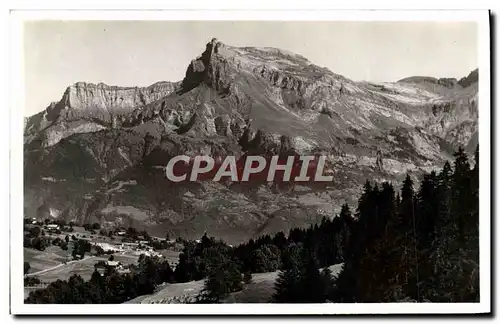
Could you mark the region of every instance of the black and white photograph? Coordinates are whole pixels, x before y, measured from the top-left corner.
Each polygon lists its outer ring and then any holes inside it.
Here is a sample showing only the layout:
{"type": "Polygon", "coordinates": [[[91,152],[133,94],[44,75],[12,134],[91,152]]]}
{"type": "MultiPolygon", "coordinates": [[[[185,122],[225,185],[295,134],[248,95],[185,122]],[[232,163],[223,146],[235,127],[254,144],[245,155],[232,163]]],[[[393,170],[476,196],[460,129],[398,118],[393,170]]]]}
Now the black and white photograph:
{"type": "Polygon", "coordinates": [[[12,86],[18,91],[11,112],[19,126],[13,127],[11,183],[11,309],[21,314],[119,313],[170,314],[216,313],[221,314],[467,313],[490,312],[490,113],[489,12],[481,11],[402,12],[366,11],[303,14],[215,13],[135,12],[108,12],[109,17],[72,12],[19,13],[14,20],[17,38],[12,49],[20,53],[11,64],[20,70],[12,86]],[[52,304],[48,309],[33,304],[52,304]]]}

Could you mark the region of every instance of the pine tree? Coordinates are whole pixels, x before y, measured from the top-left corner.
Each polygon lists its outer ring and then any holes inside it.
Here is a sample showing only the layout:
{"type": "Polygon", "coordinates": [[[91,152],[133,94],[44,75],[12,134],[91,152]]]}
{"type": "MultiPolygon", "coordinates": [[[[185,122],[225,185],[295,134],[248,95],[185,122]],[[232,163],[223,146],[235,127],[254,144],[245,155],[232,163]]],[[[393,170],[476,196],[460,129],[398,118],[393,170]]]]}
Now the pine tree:
{"type": "Polygon", "coordinates": [[[415,274],[419,279],[420,299],[425,298],[427,290],[432,289],[433,283],[428,279],[432,277],[434,265],[431,259],[431,250],[433,243],[438,235],[437,230],[437,223],[439,219],[440,203],[438,175],[434,171],[429,174],[424,174],[416,200],[417,209],[416,207],[417,249],[417,259],[419,272],[415,274]]]}
{"type": "Polygon", "coordinates": [[[100,303],[104,303],[107,302],[101,298],[105,295],[105,283],[103,278],[99,272],[95,269],[91,276],[89,283],[90,297],[93,303],[100,304],[100,303]]]}
{"type": "Polygon", "coordinates": [[[377,224],[373,225],[373,240],[363,246],[359,260],[358,273],[358,295],[356,299],[363,302],[392,301],[396,301],[399,296],[394,296],[394,291],[398,291],[400,283],[398,281],[400,270],[401,248],[397,230],[399,225],[397,214],[395,207],[395,194],[393,186],[388,183],[384,183],[378,195],[377,206],[377,224]]]}
{"type": "Polygon", "coordinates": [[[439,217],[437,223],[438,231],[431,250],[430,258],[434,268],[425,290],[426,296],[429,300],[439,302],[448,302],[479,301],[479,288],[478,209],[478,200],[477,189],[474,189],[474,169],[470,170],[469,161],[464,151],[461,147],[455,155],[454,172],[447,162],[439,176],[440,183],[438,188],[439,206],[439,217]]]}
{"type": "MultiPolygon", "coordinates": [[[[479,200],[478,191],[478,183],[474,177],[476,172],[480,171],[478,162],[476,170],[471,170],[468,158],[463,148],[459,148],[458,152],[455,153],[455,169],[453,174],[452,189],[452,206],[451,211],[458,224],[458,241],[454,244],[459,246],[456,250],[456,259],[455,268],[459,271],[456,280],[457,289],[453,298],[458,301],[471,300],[479,300],[479,211],[478,204],[479,200]]],[[[477,146],[475,157],[479,162],[479,151],[477,146]]]]}
{"type": "Polygon", "coordinates": [[[214,262],[212,266],[208,270],[209,272],[205,282],[203,290],[197,299],[198,303],[217,303],[224,299],[231,293],[242,289],[242,275],[237,265],[234,261],[220,253],[219,254],[213,253],[212,255],[217,262],[214,262]]]}
{"type": "Polygon", "coordinates": [[[269,267],[267,257],[262,250],[261,248],[257,249],[252,252],[251,263],[254,267],[253,272],[259,273],[263,273],[268,271],[269,267]]]}
{"type": "Polygon", "coordinates": [[[243,275],[243,280],[245,284],[250,284],[252,281],[252,273],[250,272],[245,272],[243,275]]]}
{"type": "Polygon", "coordinates": [[[359,300],[360,288],[359,282],[361,281],[358,275],[361,268],[361,259],[364,247],[366,245],[368,225],[368,220],[370,209],[374,207],[370,205],[370,196],[372,192],[372,188],[371,183],[367,180],[364,185],[362,194],[359,199],[354,222],[352,223],[351,238],[344,251],[344,255],[349,255],[349,258],[345,259],[343,269],[338,278],[335,296],[335,302],[355,302],[359,300]]]}
{"type": "Polygon", "coordinates": [[[321,277],[324,294],[324,301],[327,302],[331,302],[335,300],[335,281],[333,277],[332,276],[332,272],[329,267],[325,267],[321,272],[321,277]]]}
{"type": "Polygon", "coordinates": [[[300,277],[299,290],[299,302],[308,303],[321,303],[325,301],[326,292],[323,279],[320,274],[316,258],[315,257],[314,252],[303,248],[302,255],[302,264],[303,270],[300,277]]]}
{"type": "Polygon", "coordinates": [[[293,253],[293,257],[287,265],[289,265],[285,270],[281,271],[276,282],[275,287],[276,292],[273,296],[273,301],[279,303],[320,303],[325,301],[327,296],[327,292],[324,279],[320,273],[314,252],[304,248],[298,248],[301,250],[293,253]]]}
{"type": "Polygon", "coordinates": [[[279,250],[283,250],[287,243],[287,239],[285,235],[281,230],[280,232],[276,233],[273,239],[273,244],[277,246],[279,250]]]}
{"type": "Polygon", "coordinates": [[[401,192],[401,201],[399,210],[399,214],[398,235],[399,233],[398,243],[401,247],[400,270],[399,272],[401,276],[399,282],[402,287],[403,294],[407,295],[414,299],[419,300],[419,269],[417,254],[416,221],[415,204],[415,196],[413,186],[413,182],[409,174],[406,175],[401,192]]]}
{"type": "Polygon", "coordinates": [[[463,242],[465,238],[467,229],[471,218],[470,212],[474,197],[471,197],[470,192],[471,185],[470,184],[470,166],[467,156],[462,146],[458,150],[454,155],[455,159],[454,166],[454,171],[452,179],[453,192],[451,210],[453,217],[457,224],[459,239],[463,242]]]}
{"type": "Polygon", "coordinates": [[[338,233],[338,243],[336,250],[337,254],[335,263],[337,263],[345,261],[345,258],[349,257],[349,253],[348,248],[350,244],[351,236],[351,229],[353,221],[352,215],[348,205],[344,204],[341,209],[338,219],[340,226],[338,233]]]}
{"type": "Polygon", "coordinates": [[[272,302],[281,303],[290,303],[299,302],[301,299],[300,293],[301,294],[299,287],[300,287],[301,274],[300,265],[297,263],[291,263],[289,267],[285,270],[280,271],[277,279],[275,285],[275,292],[272,298],[272,302]]]}

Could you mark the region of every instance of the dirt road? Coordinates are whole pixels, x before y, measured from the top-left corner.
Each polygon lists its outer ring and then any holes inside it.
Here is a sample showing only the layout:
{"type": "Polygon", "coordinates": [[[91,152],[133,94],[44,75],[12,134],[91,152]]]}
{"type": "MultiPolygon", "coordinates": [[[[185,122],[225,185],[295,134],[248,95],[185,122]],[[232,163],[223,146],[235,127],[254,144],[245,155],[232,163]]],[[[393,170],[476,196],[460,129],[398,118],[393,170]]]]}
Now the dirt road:
{"type": "Polygon", "coordinates": [[[80,260],[75,260],[64,263],[62,263],[56,266],[31,273],[25,275],[25,277],[28,277],[40,275],[45,273],[48,272],[52,271],[61,267],[66,266],[71,264],[80,262],[85,261],[90,259],[95,258],[95,256],[91,256],[80,260]]]}

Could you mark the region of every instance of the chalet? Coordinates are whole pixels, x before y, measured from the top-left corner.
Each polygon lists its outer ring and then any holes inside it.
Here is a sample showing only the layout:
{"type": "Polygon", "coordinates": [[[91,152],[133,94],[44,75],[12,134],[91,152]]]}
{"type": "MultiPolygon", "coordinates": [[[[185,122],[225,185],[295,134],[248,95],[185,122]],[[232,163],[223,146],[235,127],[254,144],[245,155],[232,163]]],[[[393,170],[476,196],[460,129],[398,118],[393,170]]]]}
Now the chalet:
{"type": "Polygon", "coordinates": [[[131,272],[130,269],[126,268],[121,268],[116,270],[119,272],[117,273],[122,274],[127,274],[131,272]]]}
{"type": "Polygon", "coordinates": [[[106,267],[98,265],[97,266],[96,264],[95,269],[102,277],[104,275],[106,271],[106,267]]]}
{"type": "Polygon", "coordinates": [[[155,251],[151,250],[146,250],[148,251],[140,251],[140,254],[144,254],[145,256],[154,257],[152,256],[162,257],[162,254],[159,253],[155,251]]]}
{"type": "Polygon", "coordinates": [[[104,275],[108,269],[112,268],[117,270],[119,271],[124,270],[122,265],[120,262],[116,261],[111,261],[107,260],[109,261],[100,261],[94,265],[95,268],[99,274],[104,275]]]}
{"type": "Polygon", "coordinates": [[[123,250],[118,246],[112,244],[106,243],[96,243],[93,245],[98,246],[105,252],[119,252],[123,250]]]}
{"type": "Polygon", "coordinates": [[[121,266],[120,262],[116,261],[109,261],[109,259],[106,263],[107,266],[110,267],[117,268],[117,267],[121,266]]]}
{"type": "Polygon", "coordinates": [[[46,229],[51,232],[54,232],[59,230],[60,228],[61,227],[57,224],[48,224],[47,226],[46,224],[46,229]]]}
{"type": "Polygon", "coordinates": [[[138,243],[123,242],[122,244],[121,242],[121,249],[134,249],[138,247],[138,243]]]}

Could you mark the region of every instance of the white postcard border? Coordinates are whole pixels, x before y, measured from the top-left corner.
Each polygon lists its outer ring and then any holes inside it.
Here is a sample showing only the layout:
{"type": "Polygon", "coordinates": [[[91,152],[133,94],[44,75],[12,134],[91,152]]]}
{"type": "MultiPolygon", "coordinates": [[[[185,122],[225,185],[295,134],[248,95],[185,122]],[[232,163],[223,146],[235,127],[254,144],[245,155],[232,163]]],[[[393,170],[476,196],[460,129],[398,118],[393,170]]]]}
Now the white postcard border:
{"type": "Polygon", "coordinates": [[[491,311],[491,239],[490,234],[491,224],[490,149],[491,145],[490,112],[490,66],[489,13],[485,10],[463,11],[421,11],[358,11],[354,10],[342,11],[315,10],[305,11],[273,11],[265,10],[231,11],[178,10],[170,11],[49,11],[12,11],[11,19],[9,71],[11,80],[9,101],[10,115],[10,191],[10,210],[11,258],[10,262],[11,294],[11,314],[121,314],[184,314],[188,315],[201,314],[380,314],[433,313],[437,314],[454,313],[482,313],[491,311]],[[78,20],[277,20],[300,21],[325,20],[356,21],[476,21],[478,25],[479,95],[479,140],[481,144],[480,177],[480,303],[398,303],[350,304],[303,304],[299,305],[281,304],[125,304],[113,305],[98,304],[86,305],[38,305],[24,304],[23,279],[23,240],[22,236],[23,216],[23,139],[24,97],[23,46],[22,21],[33,19],[78,20]]]}

